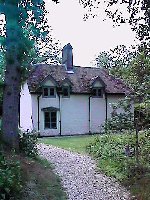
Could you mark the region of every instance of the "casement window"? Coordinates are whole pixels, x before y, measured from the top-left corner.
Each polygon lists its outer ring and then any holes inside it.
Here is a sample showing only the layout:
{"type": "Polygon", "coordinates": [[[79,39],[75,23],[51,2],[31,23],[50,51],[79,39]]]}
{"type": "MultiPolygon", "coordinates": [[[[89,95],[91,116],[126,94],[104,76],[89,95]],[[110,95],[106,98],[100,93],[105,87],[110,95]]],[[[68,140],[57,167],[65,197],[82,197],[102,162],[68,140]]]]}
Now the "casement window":
{"type": "Polygon", "coordinates": [[[56,91],[55,87],[43,87],[43,97],[56,97],[56,91]]]}
{"type": "Polygon", "coordinates": [[[44,114],[44,128],[47,129],[57,129],[57,112],[55,111],[45,111],[44,114]]]}
{"type": "Polygon", "coordinates": [[[64,97],[70,97],[70,88],[68,87],[64,87],[62,88],[63,96],[64,97]]]}
{"type": "Polygon", "coordinates": [[[43,88],[43,95],[44,97],[48,97],[48,88],[43,88]]]}
{"type": "Polygon", "coordinates": [[[92,95],[93,97],[102,98],[103,97],[102,88],[93,88],[92,91],[92,95]]]}

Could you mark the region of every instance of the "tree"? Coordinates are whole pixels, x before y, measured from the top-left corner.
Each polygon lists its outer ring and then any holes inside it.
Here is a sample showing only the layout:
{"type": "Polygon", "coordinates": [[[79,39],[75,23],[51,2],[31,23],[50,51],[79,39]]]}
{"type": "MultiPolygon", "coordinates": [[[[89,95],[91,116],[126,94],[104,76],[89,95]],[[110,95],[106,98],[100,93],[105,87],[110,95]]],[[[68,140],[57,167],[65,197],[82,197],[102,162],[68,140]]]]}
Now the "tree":
{"type": "MultiPolygon", "coordinates": [[[[3,120],[2,124],[3,138],[6,143],[13,147],[18,148],[18,119],[19,99],[20,93],[21,79],[23,68],[24,63],[26,63],[27,59],[32,57],[33,50],[34,44],[40,40],[41,41],[45,39],[48,33],[48,27],[46,21],[45,13],[46,13],[45,9],[45,5],[43,0],[0,0],[0,13],[4,14],[6,22],[4,31],[4,35],[1,35],[0,42],[4,49],[5,55],[5,64],[6,62],[5,71],[4,91],[3,98],[3,120]]],[[[57,3],[57,0],[53,0],[53,1],[57,3]]]]}
{"type": "Polygon", "coordinates": [[[149,0],[110,0],[106,1],[98,0],[79,0],[80,4],[89,11],[85,14],[85,19],[86,19],[90,16],[95,17],[95,15],[93,11],[93,9],[97,9],[105,5],[105,12],[108,17],[111,18],[116,25],[119,25],[123,23],[129,23],[134,31],[136,31],[137,35],[140,40],[147,41],[150,39],[150,5],[149,0]]]}
{"type": "Polygon", "coordinates": [[[124,45],[119,45],[114,48],[115,49],[111,49],[108,51],[104,51],[99,53],[99,54],[95,60],[96,60],[98,67],[110,68],[108,69],[113,68],[117,66],[126,67],[130,64],[131,60],[135,57],[136,53],[136,48],[133,46],[132,46],[129,48],[128,48],[124,45]]]}
{"type": "Polygon", "coordinates": [[[130,67],[131,63],[136,56],[137,52],[137,47],[132,46],[129,48],[128,48],[124,45],[120,45],[118,46],[113,49],[108,50],[110,51],[106,51],[100,52],[98,56],[96,57],[95,62],[97,66],[107,68],[109,72],[110,73],[115,76],[115,77],[124,79],[127,83],[128,82],[130,75],[130,67]]]}
{"type": "Polygon", "coordinates": [[[134,96],[131,95],[131,98],[134,99],[135,105],[135,116],[137,119],[140,128],[145,127],[147,127],[149,123],[148,120],[150,116],[150,88],[150,60],[149,53],[146,47],[144,46],[137,46],[136,48],[132,48],[128,49],[124,46],[120,45],[122,46],[119,46],[114,49],[107,52],[100,52],[100,53],[96,59],[96,64],[97,66],[106,68],[110,72],[109,73],[118,78],[120,78],[124,80],[124,82],[134,90],[134,96]],[[108,62],[103,62],[106,61],[108,62]]]}

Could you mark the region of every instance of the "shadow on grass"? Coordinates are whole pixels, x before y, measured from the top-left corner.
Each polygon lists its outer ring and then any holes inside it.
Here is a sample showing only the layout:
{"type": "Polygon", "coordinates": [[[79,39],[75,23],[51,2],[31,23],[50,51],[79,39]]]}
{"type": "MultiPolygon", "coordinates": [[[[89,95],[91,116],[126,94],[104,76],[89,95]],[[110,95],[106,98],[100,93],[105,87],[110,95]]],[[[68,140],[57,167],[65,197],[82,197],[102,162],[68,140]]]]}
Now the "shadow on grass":
{"type": "Polygon", "coordinates": [[[52,171],[53,167],[52,165],[47,162],[49,161],[39,159],[39,158],[36,160],[30,160],[32,159],[22,157],[20,160],[21,160],[21,165],[24,179],[25,183],[25,186],[22,192],[21,199],[19,200],[66,200],[66,195],[62,188],[61,181],[60,183],[60,178],[52,171]]]}

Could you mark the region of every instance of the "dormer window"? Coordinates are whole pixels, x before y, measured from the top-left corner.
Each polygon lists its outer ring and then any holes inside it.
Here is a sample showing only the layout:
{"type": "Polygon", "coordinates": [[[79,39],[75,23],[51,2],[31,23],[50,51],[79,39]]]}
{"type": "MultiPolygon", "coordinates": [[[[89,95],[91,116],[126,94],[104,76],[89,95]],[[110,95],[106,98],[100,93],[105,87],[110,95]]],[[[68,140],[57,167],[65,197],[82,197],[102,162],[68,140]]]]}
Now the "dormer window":
{"type": "Polygon", "coordinates": [[[43,95],[44,97],[48,97],[48,88],[43,88],[43,95]]]}
{"type": "Polygon", "coordinates": [[[92,95],[93,97],[102,98],[103,97],[102,88],[93,88],[92,91],[92,95]]]}
{"type": "Polygon", "coordinates": [[[56,97],[56,91],[55,87],[43,87],[43,97],[56,97]]]}
{"type": "Polygon", "coordinates": [[[70,91],[69,87],[63,87],[62,89],[63,93],[63,97],[69,97],[70,95],[70,91]]]}
{"type": "Polygon", "coordinates": [[[49,90],[49,94],[51,95],[48,95],[52,97],[55,96],[55,88],[54,87],[50,87],[49,90]]]}

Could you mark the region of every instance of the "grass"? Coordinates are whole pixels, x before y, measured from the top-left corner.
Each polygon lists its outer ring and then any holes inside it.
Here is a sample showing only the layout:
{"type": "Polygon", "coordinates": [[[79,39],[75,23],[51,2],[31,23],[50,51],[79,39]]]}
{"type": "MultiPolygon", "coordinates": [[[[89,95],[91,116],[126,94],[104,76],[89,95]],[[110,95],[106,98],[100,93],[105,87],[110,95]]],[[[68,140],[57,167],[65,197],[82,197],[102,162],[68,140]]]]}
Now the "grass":
{"type": "Polygon", "coordinates": [[[12,151],[6,146],[2,144],[2,146],[0,146],[0,171],[2,172],[0,178],[3,180],[0,180],[0,200],[1,200],[4,195],[6,195],[4,199],[21,200],[65,200],[67,199],[66,194],[63,187],[62,186],[60,178],[53,172],[53,165],[51,164],[46,160],[39,157],[35,159],[30,158],[21,153],[15,153],[15,151],[12,151]],[[7,192],[8,190],[10,194],[7,194],[7,192]],[[5,189],[7,186],[7,191],[5,189]]]}
{"type": "Polygon", "coordinates": [[[137,166],[135,157],[133,151],[133,155],[129,157],[125,155],[125,147],[128,143],[130,147],[130,148],[134,150],[135,142],[135,134],[120,134],[104,135],[95,139],[90,145],[89,143],[88,149],[89,153],[97,159],[97,163],[100,170],[104,172],[106,175],[114,177],[118,180],[130,190],[132,194],[136,196],[138,200],[150,200],[150,162],[149,164],[150,148],[149,150],[150,144],[149,135],[143,134],[141,133],[139,136],[139,159],[140,165],[137,166]]]}
{"type": "Polygon", "coordinates": [[[133,179],[129,180],[125,183],[123,184],[127,187],[128,187],[131,192],[131,194],[135,195],[137,198],[137,200],[150,200],[150,173],[143,175],[140,179],[136,179],[136,180],[133,179]]]}
{"type": "Polygon", "coordinates": [[[49,200],[67,200],[65,192],[63,190],[60,180],[60,179],[57,175],[56,176],[52,170],[53,168],[51,164],[46,160],[45,160],[38,158],[37,160],[33,160],[28,158],[22,157],[20,157],[21,165],[24,181],[24,186],[20,200],[31,200],[29,199],[36,200],[44,200],[42,199],[49,200]]]}
{"type": "Polygon", "coordinates": [[[37,141],[40,143],[42,143],[55,146],[68,150],[79,153],[85,154],[86,152],[86,147],[89,143],[93,141],[96,136],[94,135],[85,135],[81,136],[71,136],[55,137],[45,138],[41,138],[37,141]]]}
{"type": "MultiPolygon", "coordinates": [[[[117,134],[107,138],[105,135],[100,136],[96,135],[84,136],[78,136],[47,138],[43,138],[39,139],[39,142],[59,147],[76,152],[85,154],[87,151],[86,146],[88,146],[88,152],[89,152],[96,157],[98,168],[104,173],[109,176],[115,177],[118,180],[130,190],[132,194],[136,196],[138,200],[150,200],[150,172],[145,173],[138,176],[131,176],[129,179],[126,172],[126,168],[128,165],[131,166],[131,170],[135,162],[135,157],[127,158],[124,153],[124,148],[126,144],[130,144],[133,147],[135,143],[134,136],[130,135],[117,134]]],[[[149,143],[143,141],[147,140],[142,140],[141,145],[143,150],[148,148],[149,143]]],[[[140,138],[142,139],[143,137],[141,134],[140,138]]]]}

